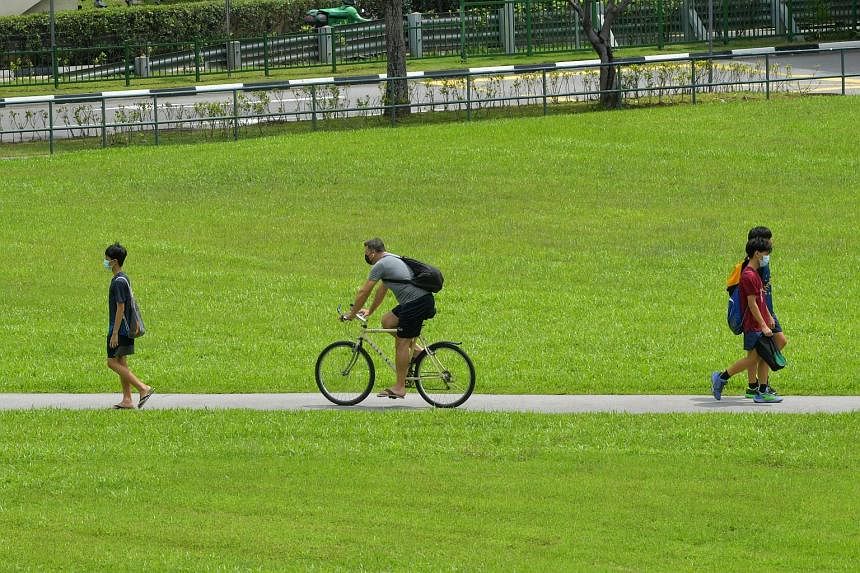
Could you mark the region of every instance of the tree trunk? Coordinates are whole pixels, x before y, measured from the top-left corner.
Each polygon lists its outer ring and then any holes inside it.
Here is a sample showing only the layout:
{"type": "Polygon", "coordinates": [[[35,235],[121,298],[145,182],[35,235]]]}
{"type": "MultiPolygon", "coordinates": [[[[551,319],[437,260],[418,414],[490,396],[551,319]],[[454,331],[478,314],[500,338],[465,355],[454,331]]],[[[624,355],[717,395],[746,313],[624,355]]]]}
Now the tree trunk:
{"type": "MultiPolygon", "coordinates": [[[[392,78],[402,78],[386,82],[386,105],[397,105],[409,104],[409,97],[408,82],[406,78],[406,49],[404,35],[402,0],[385,0],[384,11],[387,60],[387,77],[392,78]]],[[[409,114],[411,108],[407,105],[403,107],[397,107],[395,114],[397,118],[409,114]]]]}
{"type": "Polygon", "coordinates": [[[601,61],[600,80],[600,102],[605,109],[613,109],[621,107],[622,99],[618,78],[616,66],[612,65],[614,58],[611,42],[611,27],[617,17],[629,4],[631,0],[608,0],[604,13],[604,21],[599,31],[595,30],[592,21],[592,10],[595,4],[594,0],[567,0],[579,16],[585,33],[601,61]]]}
{"type": "MultiPolygon", "coordinates": [[[[620,87],[618,80],[617,69],[615,65],[602,65],[600,72],[600,101],[602,106],[606,109],[616,109],[621,107],[622,101],[622,95],[618,90],[620,87]]],[[[614,56],[611,46],[607,45],[597,50],[602,64],[612,64],[614,60],[614,56]]]]}

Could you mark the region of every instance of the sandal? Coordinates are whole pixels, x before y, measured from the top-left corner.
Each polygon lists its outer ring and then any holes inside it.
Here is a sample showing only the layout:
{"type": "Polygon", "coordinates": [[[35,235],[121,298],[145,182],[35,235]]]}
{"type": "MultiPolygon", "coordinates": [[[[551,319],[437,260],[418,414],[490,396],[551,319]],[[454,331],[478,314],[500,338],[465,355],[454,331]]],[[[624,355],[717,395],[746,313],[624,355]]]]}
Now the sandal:
{"type": "Polygon", "coordinates": [[[405,392],[403,395],[399,394],[388,388],[385,389],[385,390],[377,394],[377,397],[386,397],[392,399],[405,399],[405,392]]]}
{"type": "Polygon", "coordinates": [[[138,409],[143,408],[143,407],[150,397],[155,393],[155,389],[154,388],[150,388],[149,392],[145,395],[140,397],[139,402],[137,407],[138,409]]]}

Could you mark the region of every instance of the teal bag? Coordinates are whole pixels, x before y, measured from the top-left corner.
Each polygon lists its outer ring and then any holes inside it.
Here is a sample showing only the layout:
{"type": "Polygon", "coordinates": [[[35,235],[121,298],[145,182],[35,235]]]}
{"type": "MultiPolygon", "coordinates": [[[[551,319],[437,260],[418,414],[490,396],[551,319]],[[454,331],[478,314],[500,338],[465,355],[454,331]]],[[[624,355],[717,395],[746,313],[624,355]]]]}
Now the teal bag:
{"type": "Polygon", "coordinates": [[[755,349],[759,355],[768,365],[772,371],[776,371],[780,370],[786,366],[787,362],[784,356],[777,347],[772,337],[762,335],[756,343],[755,349]]]}

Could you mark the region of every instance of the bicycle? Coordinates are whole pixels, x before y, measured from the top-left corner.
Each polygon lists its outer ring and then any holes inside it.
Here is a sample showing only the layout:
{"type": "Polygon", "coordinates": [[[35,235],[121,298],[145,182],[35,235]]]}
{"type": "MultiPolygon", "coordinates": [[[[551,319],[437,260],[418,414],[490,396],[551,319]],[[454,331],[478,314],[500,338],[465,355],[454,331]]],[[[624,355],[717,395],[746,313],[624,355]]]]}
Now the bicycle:
{"type": "MultiPolygon", "coordinates": [[[[397,329],[368,328],[367,319],[359,314],[360,329],[355,341],[345,340],[334,342],[322,350],[316,362],[315,375],[317,385],[321,393],[330,401],[338,405],[349,406],[358,404],[369,395],[374,385],[376,374],[374,363],[365,346],[374,350],[391,370],[395,372],[395,365],[378,345],[371,339],[371,334],[395,334],[397,329]]],[[[442,341],[427,344],[424,338],[420,336],[416,338],[423,350],[415,354],[409,366],[406,384],[412,383],[423,399],[434,407],[453,408],[463,404],[472,394],[475,384],[475,370],[471,359],[460,347],[460,342],[442,341]]],[[[342,321],[345,315],[338,306],[338,315],[342,321]]]]}

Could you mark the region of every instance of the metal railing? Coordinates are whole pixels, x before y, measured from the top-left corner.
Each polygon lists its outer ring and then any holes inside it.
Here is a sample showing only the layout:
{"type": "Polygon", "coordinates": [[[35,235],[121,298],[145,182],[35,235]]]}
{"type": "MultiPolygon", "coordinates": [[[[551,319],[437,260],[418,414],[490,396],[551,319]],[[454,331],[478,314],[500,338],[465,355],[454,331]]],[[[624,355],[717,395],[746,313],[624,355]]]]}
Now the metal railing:
{"type": "MultiPolygon", "coordinates": [[[[313,130],[338,120],[373,119],[396,125],[398,109],[409,108],[412,113],[453,112],[461,119],[470,120],[489,109],[514,106],[529,106],[546,115],[552,107],[597,100],[603,92],[599,88],[600,63],[591,61],[516,69],[512,66],[460,73],[412,73],[405,79],[409,84],[410,102],[398,105],[389,103],[386,93],[389,80],[382,78],[323,80],[297,80],[259,85],[212,86],[151,92],[144,90],[90,95],[7,98],[0,105],[0,146],[36,141],[47,143],[51,154],[59,142],[81,139],[100,147],[141,142],[157,144],[184,136],[237,139],[248,132],[288,122],[303,122],[313,130]]],[[[807,50],[791,50],[740,55],[690,56],[667,56],[644,61],[618,61],[611,64],[618,71],[619,83],[613,91],[629,102],[688,101],[694,103],[704,94],[737,91],[757,92],[769,99],[772,93],[791,91],[806,92],[823,84],[833,84],[833,93],[847,94],[846,83],[860,76],[847,70],[844,56],[860,47],[807,50]],[[795,55],[814,55],[829,58],[840,73],[803,76],[792,75],[790,63],[782,61],[795,55]]]]}
{"type": "MultiPolygon", "coordinates": [[[[298,34],[171,43],[130,43],[87,47],[59,47],[54,50],[0,50],[0,91],[5,87],[72,84],[110,80],[123,81],[127,87],[143,77],[194,77],[197,82],[202,76],[243,71],[263,71],[267,77],[273,69],[329,67],[336,73],[338,64],[385,60],[383,25],[382,21],[331,28],[331,54],[324,53],[319,31],[298,34]],[[231,63],[230,51],[237,48],[240,58],[231,63]],[[52,71],[56,61],[58,73],[52,71]]],[[[403,26],[411,59],[453,56],[563,52],[590,48],[576,13],[559,2],[522,1],[506,13],[504,0],[482,0],[469,12],[437,15],[423,19],[419,27],[403,26]],[[421,34],[422,50],[409,45],[409,38],[421,34]],[[503,30],[512,30],[507,41],[503,30]]],[[[715,42],[778,37],[789,39],[838,32],[860,34],[860,0],[715,0],[713,29],[715,42]]],[[[617,47],[655,46],[661,49],[665,44],[704,42],[707,37],[707,0],[658,0],[631,4],[612,27],[617,47]]]]}

